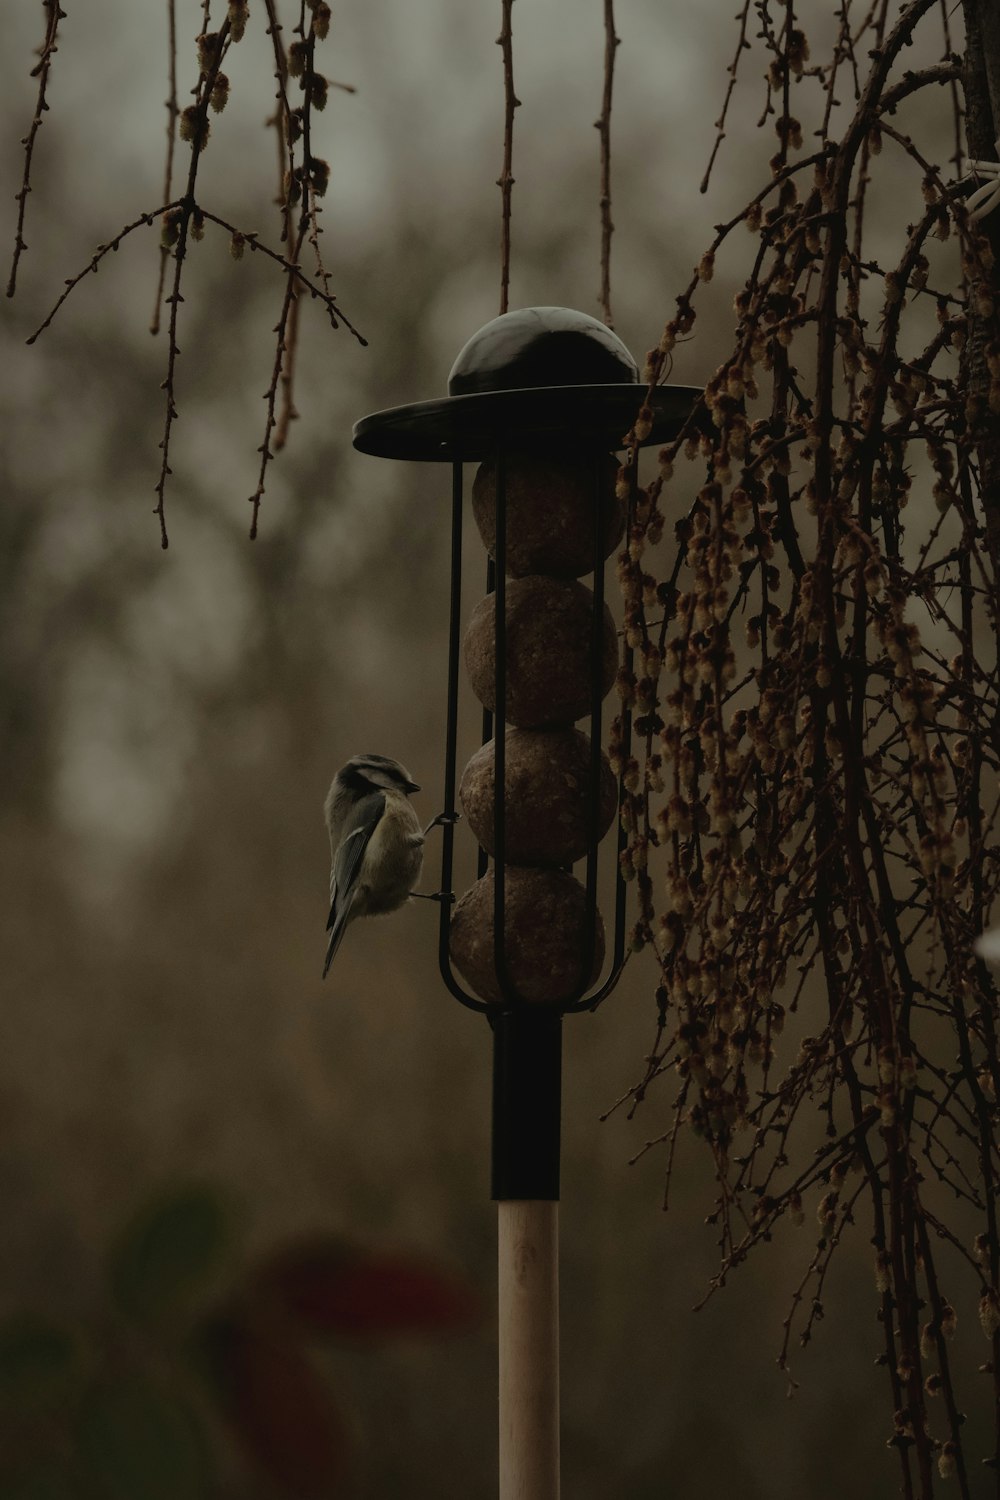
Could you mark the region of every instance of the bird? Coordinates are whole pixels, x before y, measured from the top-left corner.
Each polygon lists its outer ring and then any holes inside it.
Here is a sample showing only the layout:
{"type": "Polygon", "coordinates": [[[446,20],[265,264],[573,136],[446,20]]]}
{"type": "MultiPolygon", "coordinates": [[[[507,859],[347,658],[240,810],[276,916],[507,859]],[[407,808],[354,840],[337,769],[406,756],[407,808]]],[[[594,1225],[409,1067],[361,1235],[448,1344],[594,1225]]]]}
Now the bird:
{"type": "Polygon", "coordinates": [[[409,797],[421,789],[401,763],[379,754],[355,754],[335,775],[325,801],[324,811],[331,844],[330,910],[327,926],[329,939],[323,973],[325,979],[349,923],[356,917],[386,913],[398,909],[406,902],[420,876],[425,836],[409,797]]]}

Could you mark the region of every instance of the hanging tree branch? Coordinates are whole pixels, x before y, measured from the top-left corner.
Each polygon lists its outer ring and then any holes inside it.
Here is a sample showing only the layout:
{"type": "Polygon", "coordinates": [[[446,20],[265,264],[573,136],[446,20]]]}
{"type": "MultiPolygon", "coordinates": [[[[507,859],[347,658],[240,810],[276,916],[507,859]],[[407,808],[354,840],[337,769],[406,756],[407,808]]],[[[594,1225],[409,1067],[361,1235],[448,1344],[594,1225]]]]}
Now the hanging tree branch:
{"type": "Polygon", "coordinates": [[[500,314],[506,313],[509,305],[509,291],[511,244],[511,201],[514,179],[512,171],[514,112],[520,103],[514,91],[512,37],[512,12],[513,0],[502,0],[502,24],[497,43],[502,49],[504,84],[504,134],[502,171],[497,183],[501,190],[502,209],[501,230],[501,281],[500,314]]]}
{"type": "Polygon", "coordinates": [[[9,298],[15,295],[18,268],[21,254],[27,247],[23,238],[28,196],[31,191],[30,175],[36,138],[43,122],[44,114],[49,108],[46,96],[52,60],[57,50],[58,23],[66,17],[57,0],[43,0],[46,16],[46,35],[40,50],[40,59],[30,75],[39,79],[35,112],[27,135],[22,141],[24,148],[24,170],[21,188],[15,196],[18,203],[18,215],[15,233],[15,241],[6,293],[9,298]]]}
{"type": "MultiPolygon", "coordinates": [[[[740,32],[712,157],[716,158],[752,9],[767,62],[765,112],[777,136],[768,183],[717,231],[646,363],[651,384],[695,327],[697,298],[739,223],[758,241],[735,305],[733,343],[684,430],[661,451],[659,477],[639,493],[620,565],[627,637],[640,668],[618,684],[632,712],[636,759],[623,766],[615,729],[611,749],[626,777],[627,868],[637,891],[632,948],[648,952],[657,975],[655,1038],[627,1104],[649,1108],[665,1081],[676,1080],[666,1128],[651,1136],[666,1149],[666,1193],[684,1127],[709,1145],[720,1261],[711,1293],[788,1218],[803,1223],[813,1193],[818,1234],[791,1302],[779,1358],[813,1337],[831,1262],[853,1223],[867,1213],[901,1492],[927,1500],[940,1477],[974,1494],[965,1384],[948,1342],[968,1303],[989,1341],[994,1438],[982,1462],[1000,1461],[1000,1264],[996,983],[971,949],[1000,893],[994,782],[1000,768],[1000,556],[993,538],[1000,484],[1000,334],[993,234],[968,221],[961,193],[888,117],[907,98],[915,111],[961,74],[944,24],[941,62],[905,72],[904,54],[939,3],[915,0],[893,16],[881,2],[849,26],[846,5],[830,63],[815,66],[789,0],[762,0],[737,16],[740,32]],[[890,243],[885,201],[866,186],[880,171],[892,173],[899,254],[872,256],[869,220],[878,219],[879,244],[890,243]],[[973,1248],[956,1259],[972,1286],[950,1291],[957,1263],[933,1249],[940,1238],[973,1248]],[[834,81],[856,83],[850,114],[838,132],[834,81]],[[812,1155],[806,1121],[818,1113],[831,1150],[812,1155]],[[810,1031],[789,1054],[782,1033],[795,1012],[810,1031]],[[817,121],[821,150],[804,153],[807,120],[817,121]],[[941,1066],[941,1027],[959,1064],[941,1066]],[[936,328],[910,310],[937,306],[936,328]]],[[[988,7],[971,0],[964,76],[970,157],[993,157],[988,68],[975,27],[988,7]]],[[[641,410],[632,437],[641,442],[649,413],[641,410]]]]}
{"type": "MultiPolygon", "coordinates": [[[[174,157],[179,110],[177,84],[177,55],[176,0],[167,0],[168,26],[168,97],[165,106],[167,110],[167,144],[164,171],[163,199],[168,202],[172,197],[174,157]]],[[[150,333],[155,336],[159,333],[161,324],[161,311],[169,251],[167,245],[161,245],[159,267],[152,319],[150,325],[150,333]]]]}
{"type": "MultiPolygon", "coordinates": [[[[315,68],[315,44],[329,34],[330,10],[327,4],[314,3],[307,27],[304,3],[286,64],[280,40],[280,29],[273,0],[266,0],[276,59],[279,90],[279,107],[287,148],[288,167],[283,189],[285,233],[289,235],[294,205],[300,205],[292,250],[292,262],[297,265],[307,239],[314,248],[319,275],[326,288],[328,280],[319,249],[318,199],[325,194],[329,178],[329,164],[313,155],[311,140],[313,110],[326,108],[329,81],[315,68]],[[287,99],[287,75],[298,79],[303,93],[303,104],[292,112],[287,99]],[[302,163],[296,164],[293,145],[302,139],[302,163]]],[[[286,273],[285,293],[276,329],[277,343],[271,381],[265,394],[267,414],[256,489],[250,499],[252,507],[250,538],[256,538],[260,504],[264,493],[267,465],[286,440],[288,427],[295,414],[292,396],[293,367],[297,344],[299,286],[297,276],[286,273]],[[275,410],[279,388],[283,393],[280,419],[275,410]],[[275,449],[270,440],[276,428],[275,449]]],[[[333,317],[333,300],[328,291],[327,306],[333,317]]]]}
{"type": "MultiPolygon", "coordinates": [[[[314,45],[328,36],[332,10],[326,0],[301,0],[290,65],[282,42],[277,0],[264,0],[275,55],[282,176],[280,203],[285,254],[271,249],[255,232],[244,231],[207,209],[198,198],[199,167],[210,136],[211,116],[224,111],[231,85],[222,67],[231,47],[243,39],[249,15],[248,0],[228,0],[226,15],[217,31],[211,31],[211,0],[201,0],[202,31],[196,39],[199,72],[192,104],[178,108],[176,0],[168,0],[168,137],[163,208],[141,214],[98,250],[78,274],[67,280],[64,291],[28,342],[32,344],[51,322],[75,287],[138,228],[161,219],[160,269],[151,332],[159,331],[161,303],[169,308],[166,370],[164,379],[165,411],[159,475],[155,488],[162,547],[168,546],[165,509],[173,428],[178,416],[175,391],[182,284],[191,248],[211,222],[229,231],[233,259],[241,259],[247,247],[266,256],[282,269],[286,280],[276,329],[276,351],[270,384],[264,395],[267,411],[256,490],[250,498],[253,509],[250,537],[255,537],[267,466],[285,440],[294,412],[293,379],[300,297],[304,291],[322,303],[333,330],[343,325],[362,346],[367,342],[339,306],[319,248],[319,203],[329,182],[329,165],[313,152],[311,134],[312,111],[325,108],[329,86],[353,92],[351,84],[331,83],[315,68],[314,45]],[[183,194],[173,195],[175,133],[192,148],[183,194]],[[288,97],[288,78],[296,78],[304,93],[303,104],[293,108],[288,97]],[[315,278],[302,271],[301,257],[307,242],[316,258],[315,278]],[[168,296],[162,298],[170,259],[174,264],[168,296]],[[301,163],[293,147],[303,141],[301,163]]],[[[17,261],[24,244],[21,236],[33,145],[45,104],[45,86],[61,12],[48,0],[49,29],[39,68],[39,102],[31,132],[26,139],[26,161],[16,248],[9,290],[13,294],[17,261]]]]}
{"type": "Polygon", "coordinates": [[[601,114],[595,125],[600,134],[600,198],[601,252],[600,256],[601,276],[600,301],[603,319],[609,327],[613,327],[611,304],[611,240],[614,228],[611,215],[611,145],[610,136],[614,69],[616,53],[621,39],[616,35],[613,0],[604,0],[605,51],[604,58],[604,77],[601,114]]]}
{"type": "MultiPolygon", "coordinates": [[[[169,455],[173,425],[178,416],[175,400],[175,368],[180,351],[177,338],[183,269],[190,235],[199,239],[203,231],[202,216],[196,216],[196,186],[199,167],[210,134],[209,107],[221,112],[228,96],[228,80],[220,68],[231,44],[232,23],[228,15],[218,33],[203,32],[197,40],[200,72],[194,104],[187,106],[180,116],[180,135],[192,145],[185,193],[177,208],[164,216],[163,245],[173,254],[174,270],[171,290],[166,300],[169,307],[167,368],[162,388],[165,392],[164,432],[160,443],[161,455],[160,473],[155,488],[157,503],[153,511],[160,523],[161,546],[166,549],[168,545],[165,511],[166,480],[170,474],[169,455]]],[[[205,21],[208,25],[208,5],[206,0],[205,21]]]]}

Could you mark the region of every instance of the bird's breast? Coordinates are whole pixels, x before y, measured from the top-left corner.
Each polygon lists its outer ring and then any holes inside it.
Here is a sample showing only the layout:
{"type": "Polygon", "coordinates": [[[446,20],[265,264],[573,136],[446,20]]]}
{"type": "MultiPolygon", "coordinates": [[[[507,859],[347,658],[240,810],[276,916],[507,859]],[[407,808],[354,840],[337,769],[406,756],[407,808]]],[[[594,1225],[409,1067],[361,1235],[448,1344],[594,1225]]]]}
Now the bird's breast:
{"type": "Polygon", "coordinates": [[[400,807],[386,810],[371,838],[366,853],[356,908],[359,914],[376,914],[395,910],[405,902],[420,876],[423,853],[423,838],[419,822],[409,802],[403,802],[400,807]]]}

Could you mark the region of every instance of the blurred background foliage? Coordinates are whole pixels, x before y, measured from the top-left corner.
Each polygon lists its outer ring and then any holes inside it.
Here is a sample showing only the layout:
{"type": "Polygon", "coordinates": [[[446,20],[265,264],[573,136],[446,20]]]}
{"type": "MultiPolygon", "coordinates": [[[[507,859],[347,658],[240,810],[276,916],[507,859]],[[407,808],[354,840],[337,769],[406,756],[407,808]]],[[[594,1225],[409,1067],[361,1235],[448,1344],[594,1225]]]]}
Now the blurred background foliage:
{"type": "Polygon", "coordinates": [[[308,1499],[355,1492],[357,1447],[350,1410],[337,1394],[338,1376],[328,1355],[338,1344],[366,1350],[394,1340],[464,1333],[481,1321],[481,1297],[464,1277],[409,1255],[379,1253],[327,1235],[279,1245],[258,1260],[240,1265],[233,1212],[221,1193],[190,1182],[143,1204],[116,1236],[105,1261],[105,1294],[92,1324],[59,1323],[49,1316],[13,1315],[0,1329],[0,1392],[7,1421],[0,1457],[0,1492],[12,1498],[109,1496],[116,1500],[187,1500],[257,1488],[308,1499]]]}
{"type": "MultiPolygon", "coordinates": [[[[0,368],[0,860],[4,1041],[0,1054],[0,1311],[8,1340],[28,1328],[48,1398],[83,1349],[107,1370],[119,1338],[108,1318],[108,1245],[167,1182],[196,1182],[242,1206],[238,1256],[213,1270],[213,1308],[281,1247],[320,1235],[426,1259],[492,1297],[494,1214],[488,1199],[489,1044],[485,1026],[449,1000],[437,978],[435,912],[424,902],[350,937],[325,988],[320,982],[329,865],[320,808],[332,771],[357,749],[398,755],[421,781],[426,818],[440,810],[447,577],[447,473],[354,455],[350,427],[366,411],[441,394],[456,351],[497,309],[502,85],[494,8],[441,0],[338,4],[326,63],[356,94],[333,91],[323,121],[332,169],[323,248],[341,304],[370,342],[365,350],[304,307],[296,428],[270,475],[257,542],[246,539],[281,282],[258,255],[233,264],[224,237],[193,246],[184,292],[167,552],[160,552],[153,512],[165,345],[147,333],[156,275],[156,230],[140,232],[79,288],[35,347],[23,343],[97,244],[161,200],[166,64],[166,7],[94,0],[66,17],[38,147],[18,297],[2,306],[5,352],[0,368]]],[[[564,1478],[575,1500],[676,1493],[882,1497],[894,1481],[877,1370],[859,1381],[858,1350],[878,1351],[875,1304],[837,1291],[870,1283],[868,1245],[845,1246],[831,1276],[830,1316],[797,1364],[794,1402],[773,1363],[790,1297],[813,1252],[814,1232],[789,1230],[695,1316],[690,1310],[715,1268],[710,1177],[693,1152],[678,1167],[669,1217],[659,1213],[661,1163],[654,1152],[627,1166],[656,1124],[599,1117],[632,1083],[653,1029],[652,981],[637,960],[603,1011],[567,1025],[563,1230],[564,1478]]],[[[755,144],[753,87],[737,101],[723,162],[707,198],[697,192],[734,42],[728,8],[619,0],[614,143],[614,302],[617,329],[639,357],[656,339],[716,220],[743,204],[747,174],[764,172],[769,143],[755,144]]],[[[597,134],[603,47],[600,7],[551,0],[515,9],[516,120],[512,306],[553,302],[598,311],[597,134]]],[[[326,1376],[354,1458],[348,1494],[439,1499],[489,1493],[495,1482],[495,1336],[489,1313],[467,1337],[324,1349],[326,1376]]],[[[215,125],[205,165],[205,204],[276,241],[273,140],[263,127],[273,90],[262,18],[254,4],[228,111],[215,125]]],[[[204,1471],[188,1411],[133,1381],[103,1391],[87,1429],[171,1430],[188,1466],[163,1494],[247,1497],[283,1492],[266,1464],[204,1471]]],[[[12,207],[35,90],[29,76],[42,8],[22,3],[5,14],[0,99],[0,197],[12,207]]],[[[718,299],[676,361],[674,379],[699,384],[715,366],[731,322],[731,281],[720,265],[718,299]]],[[[192,75],[200,6],[179,5],[183,91],[192,75]]],[[[147,1328],[141,1358],[170,1365],[176,1326],[159,1347],[147,1328]]],[[[94,1492],[115,1498],[127,1482],[104,1473],[94,1492]]],[[[66,1494],[43,1476],[29,1495],[66,1494]]],[[[216,1329],[232,1358],[233,1322],[216,1329]]],[[[826,7],[802,5],[807,30],[826,7]]]]}

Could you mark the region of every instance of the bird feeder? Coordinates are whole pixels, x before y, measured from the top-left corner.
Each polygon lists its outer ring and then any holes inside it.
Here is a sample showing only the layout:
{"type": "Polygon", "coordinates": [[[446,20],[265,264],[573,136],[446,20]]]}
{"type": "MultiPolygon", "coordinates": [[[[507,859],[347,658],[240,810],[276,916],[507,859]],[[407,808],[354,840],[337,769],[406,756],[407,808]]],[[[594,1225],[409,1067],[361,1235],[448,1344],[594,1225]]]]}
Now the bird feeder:
{"type": "MultiPolygon", "coordinates": [[[[451,369],[447,397],[374,413],[355,424],[354,446],[369,455],[452,465],[451,591],[439,955],[442,980],[456,1000],[487,1018],[493,1037],[492,1194],[499,1204],[500,1500],[552,1500],[559,1492],[557,1210],[559,1186],[562,1019],[565,1015],[596,1008],[618,982],[626,950],[626,889],[620,864],[627,834],[619,818],[613,908],[606,922],[598,903],[599,848],[623,799],[602,746],[602,710],[619,666],[618,637],[605,598],[604,567],[626,530],[629,515],[613,453],[625,447],[642,402],[636,364],[616,333],[588,315],[554,306],[503,313],[467,342],[451,369]],[[488,555],[485,594],[473,611],[463,640],[466,674],[482,709],[482,747],[457,777],[466,465],[476,463],[470,506],[488,555]],[[457,898],[453,890],[457,795],[479,849],[478,880],[457,898]]],[[[647,393],[643,442],[661,442],[678,433],[699,391],[668,385],[647,393]]],[[[627,709],[622,724],[621,765],[628,761],[630,727],[627,709]]]]}

